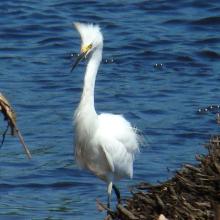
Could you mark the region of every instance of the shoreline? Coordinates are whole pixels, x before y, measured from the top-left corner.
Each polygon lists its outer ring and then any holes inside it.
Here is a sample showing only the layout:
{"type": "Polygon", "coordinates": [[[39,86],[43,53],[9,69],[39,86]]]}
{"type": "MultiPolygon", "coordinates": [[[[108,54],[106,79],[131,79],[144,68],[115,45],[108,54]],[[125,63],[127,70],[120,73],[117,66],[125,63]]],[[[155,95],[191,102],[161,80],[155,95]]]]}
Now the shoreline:
{"type": "Polygon", "coordinates": [[[208,143],[204,145],[207,149],[207,154],[196,155],[195,158],[199,163],[195,165],[186,164],[170,179],[160,184],[152,185],[146,182],[141,183],[135,186],[131,191],[132,196],[126,200],[124,204],[118,204],[116,210],[112,212],[106,219],[123,220],[139,220],[137,219],[146,220],[178,219],[207,220],[220,220],[220,134],[211,137],[208,143]]]}

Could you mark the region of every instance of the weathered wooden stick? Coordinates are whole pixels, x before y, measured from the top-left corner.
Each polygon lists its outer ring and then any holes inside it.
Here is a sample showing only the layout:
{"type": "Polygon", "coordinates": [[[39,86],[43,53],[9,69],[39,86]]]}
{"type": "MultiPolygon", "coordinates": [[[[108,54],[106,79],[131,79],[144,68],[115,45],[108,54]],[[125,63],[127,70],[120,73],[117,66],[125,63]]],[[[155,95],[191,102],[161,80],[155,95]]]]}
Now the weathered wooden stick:
{"type": "Polygon", "coordinates": [[[120,204],[119,203],[117,207],[119,211],[123,214],[130,220],[138,220],[138,218],[134,216],[135,215],[120,204]]]}
{"type": "Polygon", "coordinates": [[[115,213],[113,211],[100,201],[97,199],[96,200],[96,201],[99,206],[101,211],[107,210],[105,211],[108,211],[110,213],[115,213]]]}
{"type": "Polygon", "coordinates": [[[14,126],[17,133],[19,140],[22,145],[24,149],[26,154],[27,154],[28,158],[31,159],[32,157],[30,152],[26,144],[25,144],[23,136],[22,137],[21,133],[17,127],[15,123],[14,126]]]}
{"type": "Polygon", "coordinates": [[[215,204],[214,207],[214,220],[220,220],[220,204],[215,204]]]}
{"type": "Polygon", "coordinates": [[[16,124],[16,117],[15,113],[7,99],[4,97],[2,93],[0,93],[0,110],[4,116],[6,120],[7,120],[9,125],[11,129],[11,135],[13,135],[17,134],[20,142],[22,145],[29,159],[31,158],[31,154],[27,146],[24,141],[24,139],[21,133],[16,124]]]}

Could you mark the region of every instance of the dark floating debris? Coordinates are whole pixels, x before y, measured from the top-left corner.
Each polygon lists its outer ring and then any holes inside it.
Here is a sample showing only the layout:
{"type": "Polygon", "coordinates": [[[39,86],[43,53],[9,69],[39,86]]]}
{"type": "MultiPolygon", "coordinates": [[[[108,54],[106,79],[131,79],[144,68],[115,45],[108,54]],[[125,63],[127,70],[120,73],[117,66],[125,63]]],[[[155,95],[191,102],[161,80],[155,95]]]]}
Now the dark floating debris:
{"type": "MultiPolygon", "coordinates": [[[[115,63],[115,59],[113,58],[104,58],[102,61],[103,64],[110,64],[115,63]]],[[[71,53],[70,55],[71,59],[75,60],[78,56],[79,57],[80,54],[78,53],[71,53]]],[[[86,57],[84,58],[82,59],[85,60],[88,58],[86,57]]]]}
{"type": "Polygon", "coordinates": [[[216,115],[216,123],[219,124],[220,124],[220,105],[210,105],[210,106],[203,108],[198,109],[197,113],[200,114],[204,114],[211,113],[216,115]]]}
{"type": "Polygon", "coordinates": [[[195,165],[186,164],[181,170],[176,172],[175,176],[171,179],[163,183],[156,185],[152,185],[146,182],[145,182],[133,187],[131,191],[133,197],[126,199],[125,204],[118,204],[116,211],[110,213],[106,219],[123,220],[163,220],[167,219],[172,220],[216,220],[220,220],[220,135],[216,135],[211,138],[208,144],[204,145],[208,150],[208,155],[197,155],[196,158],[199,164],[195,165]]]}
{"type": "Polygon", "coordinates": [[[102,63],[106,64],[110,64],[115,62],[115,59],[113,58],[109,58],[107,59],[103,59],[102,63]]]}
{"type": "Polygon", "coordinates": [[[26,144],[25,143],[21,133],[18,128],[16,124],[16,116],[15,112],[12,108],[10,104],[6,98],[4,97],[2,93],[0,93],[0,111],[3,115],[5,120],[6,120],[8,124],[6,129],[4,133],[3,134],[2,141],[0,145],[2,146],[4,142],[5,138],[7,132],[9,127],[10,127],[11,131],[11,135],[13,136],[18,135],[19,140],[24,148],[25,152],[30,160],[31,156],[31,154],[26,144]]]}
{"type": "Polygon", "coordinates": [[[161,63],[156,63],[155,65],[154,63],[154,68],[157,69],[162,70],[163,68],[163,64],[161,63]]]}
{"type": "Polygon", "coordinates": [[[199,113],[208,112],[214,112],[214,114],[217,110],[217,112],[220,111],[220,105],[210,105],[205,108],[199,108],[198,111],[199,113]]]}
{"type": "Polygon", "coordinates": [[[197,112],[199,113],[203,113],[201,114],[206,113],[219,113],[220,111],[220,105],[212,105],[208,106],[204,108],[199,108],[197,112]]]}

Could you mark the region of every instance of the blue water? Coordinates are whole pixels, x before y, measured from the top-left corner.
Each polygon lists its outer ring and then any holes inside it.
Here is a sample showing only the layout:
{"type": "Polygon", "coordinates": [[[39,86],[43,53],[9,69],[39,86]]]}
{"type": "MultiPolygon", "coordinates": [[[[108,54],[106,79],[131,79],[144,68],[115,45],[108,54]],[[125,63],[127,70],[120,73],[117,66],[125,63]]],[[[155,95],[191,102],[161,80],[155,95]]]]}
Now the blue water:
{"type": "MultiPolygon", "coordinates": [[[[76,165],[73,156],[73,133],[72,124],[73,112],[80,98],[85,63],[80,64],[74,73],[69,73],[75,54],[79,52],[80,42],[79,36],[72,26],[73,21],[100,23],[104,36],[104,53],[96,84],[96,108],[98,112],[122,113],[130,121],[141,130],[146,142],[135,162],[133,180],[124,180],[119,183],[123,196],[129,196],[128,187],[141,181],[154,182],[167,180],[183,163],[196,163],[195,154],[206,152],[202,145],[209,139],[210,135],[219,131],[214,113],[198,114],[198,109],[213,104],[220,104],[220,71],[220,4],[218,0],[209,1],[191,0],[174,1],[170,0],[102,1],[56,0],[46,1],[14,0],[0,1],[0,89],[9,99],[17,113],[18,125],[33,155],[32,161],[27,159],[17,139],[8,135],[0,152],[0,220],[59,219],[103,219],[104,215],[97,210],[95,199],[106,202],[106,185],[88,172],[79,170],[76,165]]],[[[4,130],[3,117],[1,117],[1,134],[4,130]]]]}

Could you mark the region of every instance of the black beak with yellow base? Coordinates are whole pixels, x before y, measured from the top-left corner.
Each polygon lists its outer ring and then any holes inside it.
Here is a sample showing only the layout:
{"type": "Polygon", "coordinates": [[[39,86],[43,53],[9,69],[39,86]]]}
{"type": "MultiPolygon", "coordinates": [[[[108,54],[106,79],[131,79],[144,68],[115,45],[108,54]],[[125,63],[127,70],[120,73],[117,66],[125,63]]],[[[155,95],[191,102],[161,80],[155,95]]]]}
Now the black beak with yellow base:
{"type": "Polygon", "coordinates": [[[92,44],[89,44],[89,45],[82,47],[81,52],[78,56],[76,60],[71,69],[71,73],[72,72],[82,59],[86,57],[90,52],[92,47],[92,44]]]}

